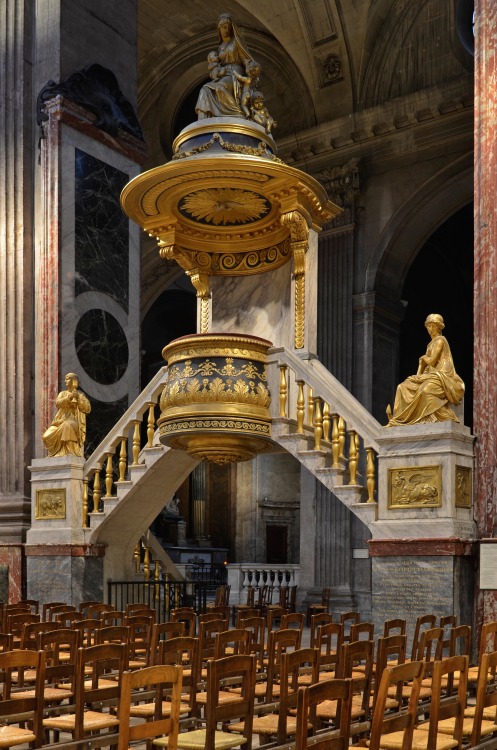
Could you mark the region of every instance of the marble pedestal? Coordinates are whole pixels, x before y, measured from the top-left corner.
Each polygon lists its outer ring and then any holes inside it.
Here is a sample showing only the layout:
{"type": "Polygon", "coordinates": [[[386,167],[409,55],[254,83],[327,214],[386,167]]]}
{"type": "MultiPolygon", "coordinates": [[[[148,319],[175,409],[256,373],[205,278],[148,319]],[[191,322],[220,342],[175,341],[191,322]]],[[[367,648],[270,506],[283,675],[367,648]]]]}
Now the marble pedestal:
{"type": "Polygon", "coordinates": [[[104,547],[100,545],[89,545],[84,543],[82,500],[84,459],[73,456],[53,458],[35,459],[30,467],[32,492],[32,515],[31,528],[27,533],[25,552],[26,558],[27,596],[38,600],[42,603],[55,600],[77,605],[84,600],[103,600],[103,567],[104,547]]]}
{"type": "Polygon", "coordinates": [[[473,467],[473,437],[467,427],[451,422],[384,428],[379,439],[378,468],[378,507],[377,520],[371,524],[372,538],[369,545],[372,562],[372,615],[377,629],[382,632],[384,620],[399,617],[407,619],[409,640],[412,636],[417,615],[435,613],[438,617],[454,613],[458,616],[458,622],[471,624],[472,618],[476,527],[473,518],[472,495],[473,467]]]}

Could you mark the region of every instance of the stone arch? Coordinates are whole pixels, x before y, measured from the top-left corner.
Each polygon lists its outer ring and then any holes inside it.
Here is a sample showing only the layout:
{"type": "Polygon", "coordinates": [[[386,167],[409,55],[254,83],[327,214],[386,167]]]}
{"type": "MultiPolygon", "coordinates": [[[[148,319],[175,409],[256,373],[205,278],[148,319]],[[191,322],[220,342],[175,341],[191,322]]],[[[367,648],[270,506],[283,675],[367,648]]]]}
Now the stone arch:
{"type": "Polygon", "coordinates": [[[374,5],[370,14],[359,86],[359,101],[361,106],[371,107],[407,94],[437,85],[442,81],[455,80],[459,77],[468,74],[468,54],[461,55],[462,45],[454,31],[454,5],[443,0],[419,0],[414,3],[409,0],[385,0],[374,5]]]}
{"type": "Polygon", "coordinates": [[[406,275],[417,253],[434,231],[452,214],[473,199],[473,153],[468,153],[448,165],[423,184],[392,216],[381,233],[366,268],[364,286],[364,291],[374,291],[399,301],[406,275]]]}

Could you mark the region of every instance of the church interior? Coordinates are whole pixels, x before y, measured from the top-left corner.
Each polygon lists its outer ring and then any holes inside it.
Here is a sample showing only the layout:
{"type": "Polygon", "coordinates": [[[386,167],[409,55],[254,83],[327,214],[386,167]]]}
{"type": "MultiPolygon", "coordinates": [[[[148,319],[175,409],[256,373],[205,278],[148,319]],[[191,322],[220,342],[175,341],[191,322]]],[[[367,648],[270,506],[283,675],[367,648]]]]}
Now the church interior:
{"type": "MultiPolygon", "coordinates": [[[[217,569],[232,586],[232,603],[244,601],[246,587],[269,582],[298,584],[297,608],[303,611],[329,586],[332,611],[359,611],[365,621],[421,614],[425,607],[472,625],[497,619],[497,583],[491,574],[496,525],[494,412],[497,408],[497,373],[494,366],[497,217],[493,199],[497,159],[493,125],[497,108],[492,50],[497,34],[497,17],[488,0],[327,0],[210,0],[110,0],[6,0],[2,5],[2,138],[0,144],[0,401],[4,424],[0,434],[0,599],[63,599],[69,604],[109,597],[108,580],[134,580],[144,554],[153,557],[157,579],[182,580],[193,567],[217,569]],[[235,459],[186,450],[187,439],[167,437],[165,347],[185,366],[174,344],[178,339],[219,333],[266,340],[272,440],[235,459]],[[220,163],[226,163],[226,190],[259,183],[260,211],[273,217],[258,234],[247,228],[255,213],[231,236],[230,263],[246,244],[274,231],[275,267],[241,275],[202,270],[184,244],[197,241],[209,220],[192,221],[186,196],[172,221],[168,203],[185,182],[216,192],[220,163]],[[227,109],[204,118],[198,104],[214,91],[207,58],[223,42],[218,19],[227,13],[235,39],[260,65],[259,87],[271,119],[249,121],[259,137],[224,122],[227,109]],[[440,315],[457,375],[466,388],[448,418],[387,426],[399,384],[415,374],[430,340],[424,321],[440,315]],[[84,452],[47,453],[57,400],[63,392],[86,396],[84,452]],[[419,502],[399,492],[407,471],[426,488],[419,502]],[[262,185],[284,174],[278,198],[262,185]]],[[[209,226],[211,246],[224,247],[227,220],[221,229],[209,226]]],[[[258,265],[272,262],[269,246],[255,250],[258,265]]]]}

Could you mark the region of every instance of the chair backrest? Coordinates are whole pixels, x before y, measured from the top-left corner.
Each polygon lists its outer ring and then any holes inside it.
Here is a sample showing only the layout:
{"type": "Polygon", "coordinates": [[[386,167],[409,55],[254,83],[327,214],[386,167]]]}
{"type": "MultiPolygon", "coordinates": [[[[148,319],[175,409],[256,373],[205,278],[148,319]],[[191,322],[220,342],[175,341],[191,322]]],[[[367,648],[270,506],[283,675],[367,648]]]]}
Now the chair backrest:
{"type": "Polygon", "coordinates": [[[20,646],[23,649],[27,649],[38,650],[38,637],[40,633],[51,632],[55,631],[62,627],[62,624],[58,622],[35,622],[31,623],[26,623],[23,628],[20,646]]]}
{"type": "Polygon", "coordinates": [[[442,629],[443,633],[440,654],[440,658],[444,658],[453,655],[450,653],[451,637],[451,632],[453,628],[457,626],[457,616],[453,614],[445,616],[441,616],[440,619],[439,625],[442,629]]]}
{"type": "Polygon", "coordinates": [[[481,727],[484,710],[494,706],[495,712],[492,717],[495,724],[497,721],[497,650],[490,652],[484,652],[480,657],[477,683],[475,711],[470,747],[473,747],[479,744],[481,737],[481,727]]]}
{"type": "Polygon", "coordinates": [[[239,628],[240,627],[250,632],[250,653],[256,654],[257,660],[257,669],[262,670],[264,665],[265,645],[265,620],[263,617],[255,616],[240,620],[239,628]]]}
{"type": "Polygon", "coordinates": [[[251,632],[245,629],[232,629],[225,631],[216,633],[215,637],[214,654],[214,658],[220,658],[232,654],[250,654],[251,632]]]}
{"type": "MultiPolygon", "coordinates": [[[[441,659],[442,653],[443,629],[440,627],[434,627],[422,631],[415,660],[422,660],[426,662],[429,662],[441,659]]],[[[425,668],[425,675],[426,673],[426,666],[425,668]]]]}
{"type": "MultiPolygon", "coordinates": [[[[229,605],[216,605],[209,609],[208,615],[214,615],[218,616],[211,619],[223,619],[227,630],[229,628],[230,610],[229,605]]],[[[207,612],[206,615],[201,615],[199,618],[199,623],[203,618],[207,617],[207,612]]]]}
{"type": "Polygon", "coordinates": [[[384,637],[388,637],[392,635],[406,635],[406,620],[401,618],[394,618],[389,620],[385,621],[384,626],[384,637]]]}
{"type": "Polygon", "coordinates": [[[159,642],[171,638],[181,637],[185,635],[185,623],[181,622],[174,622],[171,621],[163,623],[153,623],[150,639],[150,645],[148,665],[152,665],[157,663],[159,642]]]}
{"type": "Polygon", "coordinates": [[[131,742],[140,742],[161,736],[167,736],[169,750],[177,750],[182,682],[182,670],[181,666],[163,665],[155,665],[123,674],[118,714],[119,724],[119,735],[117,750],[127,750],[131,742]],[[153,699],[155,710],[151,720],[136,724],[130,724],[130,710],[132,699],[136,697],[136,691],[145,687],[149,693],[153,689],[153,699]],[[165,695],[169,697],[165,708],[163,703],[165,695]]]}
{"type": "Polygon", "coordinates": [[[73,622],[72,627],[73,630],[80,632],[80,645],[83,647],[91,646],[95,644],[96,634],[100,624],[98,620],[91,618],[73,622]]]}
{"type": "Polygon", "coordinates": [[[40,622],[40,614],[33,614],[26,610],[26,611],[14,614],[7,614],[6,631],[14,636],[18,636],[20,638],[25,624],[38,623],[40,622]]]}
{"type": "Polygon", "coordinates": [[[56,605],[49,608],[46,613],[46,620],[55,621],[58,614],[67,613],[76,611],[76,607],[73,605],[63,604],[61,605],[56,605]]]}
{"type": "Polygon", "coordinates": [[[416,621],[412,644],[410,658],[414,661],[416,660],[418,651],[420,638],[423,630],[429,629],[435,627],[436,621],[436,616],[433,614],[425,614],[427,615],[418,616],[416,621]]]}
{"type": "Polygon", "coordinates": [[[336,668],[343,641],[343,625],[339,623],[328,622],[318,627],[316,645],[319,652],[320,669],[329,671],[336,668]]]}
{"type": "Polygon", "coordinates": [[[259,617],[260,613],[258,609],[254,607],[245,607],[236,610],[236,620],[235,627],[238,628],[243,627],[242,622],[250,618],[259,617]]]}
{"type": "Polygon", "coordinates": [[[328,680],[305,687],[299,689],[297,705],[297,720],[295,742],[295,750],[306,750],[308,743],[309,725],[313,736],[312,749],[323,746],[323,750],[348,750],[349,744],[352,692],[350,679],[328,680]],[[334,722],[333,737],[329,736],[329,731],[316,735],[319,725],[316,714],[316,707],[325,701],[337,702],[336,716],[334,722]]]}
{"type": "MultiPolygon", "coordinates": [[[[389,660],[395,661],[399,665],[405,663],[407,650],[407,638],[405,634],[392,635],[378,639],[377,649],[376,670],[377,679],[375,681],[375,687],[373,695],[372,711],[374,712],[380,685],[380,677],[385,669],[389,666],[389,660]]],[[[402,685],[400,682],[397,686],[397,693],[394,699],[400,706],[403,700],[402,691],[402,685]]]]}
{"type": "Polygon", "coordinates": [[[340,617],[340,621],[344,629],[343,633],[343,637],[344,641],[350,641],[350,629],[353,624],[360,622],[360,614],[355,611],[348,611],[350,612],[341,613],[340,617]]]}
{"type": "Polygon", "coordinates": [[[305,621],[305,613],[295,613],[289,612],[282,616],[281,623],[281,629],[288,629],[293,628],[299,630],[302,635],[305,621]]]}
{"type": "Polygon", "coordinates": [[[55,615],[55,622],[60,623],[62,627],[70,627],[74,622],[83,620],[85,618],[81,612],[73,611],[68,612],[60,612],[55,615]]]}
{"type": "Polygon", "coordinates": [[[361,708],[362,714],[361,721],[368,720],[371,714],[371,708],[370,699],[373,676],[374,646],[374,641],[357,641],[349,643],[343,643],[340,651],[336,676],[340,678],[353,678],[353,685],[354,693],[360,693],[361,697],[361,708]],[[362,671],[357,671],[358,666],[362,671]]]}
{"type": "Polygon", "coordinates": [[[46,621],[50,619],[50,610],[53,608],[66,605],[66,602],[57,601],[55,602],[47,602],[43,604],[42,609],[42,621],[46,621]]]}
{"type": "Polygon", "coordinates": [[[249,585],[246,590],[246,600],[245,605],[248,607],[254,607],[255,599],[255,588],[251,585],[249,585]]]}
{"type": "Polygon", "coordinates": [[[289,711],[297,707],[297,699],[299,687],[299,676],[304,672],[309,672],[312,684],[317,683],[319,678],[319,658],[318,650],[313,648],[301,648],[283,654],[280,675],[280,694],[279,699],[277,744],[283,744],[286,739],[286,721],[289,711]]]}
{"type": "Polygon", "coordinates": [[[351,625],[350,631],[350,642],[361,640],[374,640],[374,624],[369,622],[359,622],[351,625]]]}
{"type": "Polygon", "coordinates": [[[326,612],[321,612],[310,616],[310,646],[313,647],[317,644],[317,631],[320,626],[328,623],[333,622],[333,617],[332,613],[326,612]]]}
{"type": "Polygon", "coordinates": [[[102,614],[106,612],[111,612],[117,610],[113,605],[101,603],[97,604],[93,604],[88,607],[88,619],[95,619],[100,620],[102,614]]]}
{"type": "Polygon", "coordinates": [[[269,607],[267,610],[267,629],[268,633],[275,629],[282,629],[282,619],[285,614],[289,614],[287,610],[280,607],[269,607]]]}
{"type": "Polygon", "coordinates": [[[215,594],[214,606],[218,606],[224,604],[226,586],[225,585],[221,585],[216,589],[215,594]]]}
{"type": "Polygon", "coordinates": [[[210,750],[215,747],[214,738],[218,722],[228,723],[230,719],[243,719],[244,724],[243,735],[245,739],[244,748],[251,750],[254,703],[255,673],[255,657],[251,655],[234,655],[207,662],[207,698],[205,708],[206,732],[205,750],[210,750]],[[219,703],[219,693],[223,688],[223,681],[235,679],[239,680],[240,687],[239,700],[219,703]]]}
{"type": "Polygon", "coordinates": [[[102,612],[100,618],[101,627],[114,626],[124,625],[126,615],[124,611],[120,611],[112,610],[114,611],[102,612]]]}
{"type": "Polygon", "coordinates": [[[450,635],[450,656],[461,655],[471,655],[471,635],[472,633],[471,626],[467,625],[461,625],[451,628],[450,635]]]}
{"type": "Polygon", "coordinates": [[[38,647],[46,653],[46,660],[45,678],[47,683],[59,685],[63,688],[71,691],[75,690],[76,661],[80,638],[77,630],[59,628],[61,629],[38,633],[38,647]]]}
{"type": "Polygon", "coordinates": [[[26,649],[0,653],[0,673],[3,677],[3,690],[1,706],[2,723],[9,723],[4,720],[13,715],[23,715],[24,720],[29,720],[32,728],[33,738],[25,738],[25,742],[29,742],[36,747],[41,747],[43,743],[43,692],[45,680],[45,671],[46,655],[44,651],[35,651],[26,649]],[[34,691],[27,695],[15,699],[11,698],[13,681],[12,676],[15,672],[20,678],[24,670],[35,670],[35,682],[34,691]]]}
{"type": "Polygon", "coordinates": [[[196,635],[197,617],[195,610],[188,608],[179,608],[171,611],[170,616],[170,621],[175,622],[183,622],[185,625],[185,635],[193,637],[196,635]]]}
{"type": "Polygon", "coordinates": [[[35,614],[39,612],[39,601],[34,599],[23,599],[18,602],[18,605],[25,606],[29,607],[31,612],[35,614]]]}
{"type": "Polygon", "coordinates": [[[268,652],[267,675],[267,686],[265,702],[270,703],[273,698],[273,688],[277,681],[279,684],[281,668],[283,654],[296,650],[299,642],[299,634],[297,630],[283,630],[273,631],[269,634],[267,654],[268,652]]]}
{"type": "Polygon", "coordinates": [[[201,621],[199,625],[199,645],[201,662],[214,656],[215,640],[217,633],[225,632],[226,626],[224,620],[219,619],[215,620],[201,621]]]}
{"type": "Polygon", "coordinates": [[[479,650],[480,657],[479,661],[481,661],[482,654],[486,652],[492,653],[491,652],[497,651],[497,622],[489,622],[483,624],[480,634],[480,652],[479,650]]]}
{"type": "Polygon", "coordinates": [[[114,643],[119,643],[128,644],[130,639],[130,630],[129,626],[119,625],[107,625],[109,626],[100,627],[96,630],[95,637],[95,644],[114,643]]]}
{"type": "Polygon", "coordinates": [[[79,607],[79,611],[83,614],[84,618],[84,619],[88,619],[88,611],[90,606],[100,604],[101,602],[94,600],[87,600],[89,601],[84,601],[80,603],[79,607]]]}
{"type": "Polygon", "coordinates": [[[411,750],[414,726],[417,716],[417,708],[424,669],[424,662],[415,661],[385,668],[382,674],[378,692],[378,696],[372,718],[369,746],[370,750],[380,750],[382,735],[397,732],[403,732],[403,738],[401,750],[411,750]],[[407,708],[401,703],[399,704],[400,710],[392,714],[386,714],[387,704],[390,689],[393,685],[397,691],[407,682],[412,685],[407,708]]]}

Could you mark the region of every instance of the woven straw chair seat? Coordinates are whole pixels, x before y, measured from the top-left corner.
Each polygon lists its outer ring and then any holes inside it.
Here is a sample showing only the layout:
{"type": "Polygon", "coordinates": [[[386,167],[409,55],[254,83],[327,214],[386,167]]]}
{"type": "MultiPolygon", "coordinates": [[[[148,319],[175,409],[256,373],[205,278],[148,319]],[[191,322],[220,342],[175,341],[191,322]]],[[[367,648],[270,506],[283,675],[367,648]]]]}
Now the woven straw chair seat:
{"type": "MultiPolygon", "coordinates": [[[[242,697],[234,691],[233,692],[227,691],[219,691],[218,698],[218,702],[220,705],[228,703],[242,703],[242,697]]],[[[198,692],[196,695],[196,703],[204,705],[207,701],[207,692],[198,692]]]]}
{"type": "MultiPolygon", "coordinates": [[[[437,731],[442,734],[452,735],[454,731],[455,718],[448,718],[439,722],[437,726],[437,731]]],[[[488,735],[497,731],[497,725],[491,721],[481,721],[481,735],[488,735]]],[[[471,736],[473,729],[473,718],[465,718],[463,721],[463,726],[462,731],[463,737],[467,737],[471,736]]],[[[421,722],[417,728],[421,730],[428,731],[429,727],[429,722],[421,722]]],[[[495,707],[494,709],[494,716],[495,714],[495,707]]]]}
{"type": "MultiPolygon", "coordinates": [[[[99,712],[89,710],[84,712],[84,730],[89,731],[111,727],[119,724],[118,719],[110,714],[106,714],[99,712]]],[[[46,728],[58,729],[71,732],[75,730],[75,714],[67,714],[56,717],[44,719],[43,724],[46,728]]]]}
{"type": "MultiPolygon", "coordinates": [[[[130,711],[130,716],[137,717],[147,718],[154,715],[155,711],[155,704],[152,702],[131,706],[130,711]]],[[[165,717],[170,714],[170,708],[171,704],[170,701],[162,701],[162,715],[165,717]]],[[[190,705],[186,703],[180,703],[180,714],[190,713],[191,709],[190,705]]]]}
{"type": "MultiPolygon", "coordinates": [[[[190,732],[186,732],[178,734],[178,748],[186,750],[204,750],[206,746],[206,730],[202,729],[198,729],[190,732]]],[[[217,750],[226,750],[246,743],[246,738],[225,732],[216,731],[214,737],[214,745],[217,750]]],[[[153,739],[153,744],[160,747],[168,747],[168,737],[153,739]]]]}
{"type": "Polygon", "coordinates": [[[11,725],[0,727],[0,748],[9,747],[13,745],[17,745],[32,742],[36,740],[36,737],[30,730],[11,725]]]}
{"type": "MultiPolygon", "coordinates": [[[[428,748],[428,741],[429,733],[426,731],[415,729],[413,735],[411,750],[450,750],[458,745],[457,741],[447,736],[437,734],[435,746],[428,748]]],[[[383,735],[380,739],[380,747],[383,750],[401,750],[404,734],[402,731],[398,731],[383,735]]],[[[366,744],[369,745],[369,739],[366,744]]]]}
{"type": "MultiPolygon", "coordinates": [[[[483,714],[482,718],[489,721],[494,722],[496,719],[496,710],[497,710],[495,706],[491,706],[483,708],[483,714]]],[[[475,716],[476,708],[475,706],[468,706],[464,712],[464,716],[468,718],[472,718],[475,716]]]]}
{"type": "MultiPolygon", "coordinates": [[[[59,700],[61,701],[70,698],[74,695],[73,691],[67,689],[51,687],[45,687],[43,693],[45,701],[55,701],[59,700]]],[[[36,696],[35,690],[28,690],[26,691],[21,691],[17,693],[12,693],[10,698],[15,699],[31,698],[36,696]]]]}

